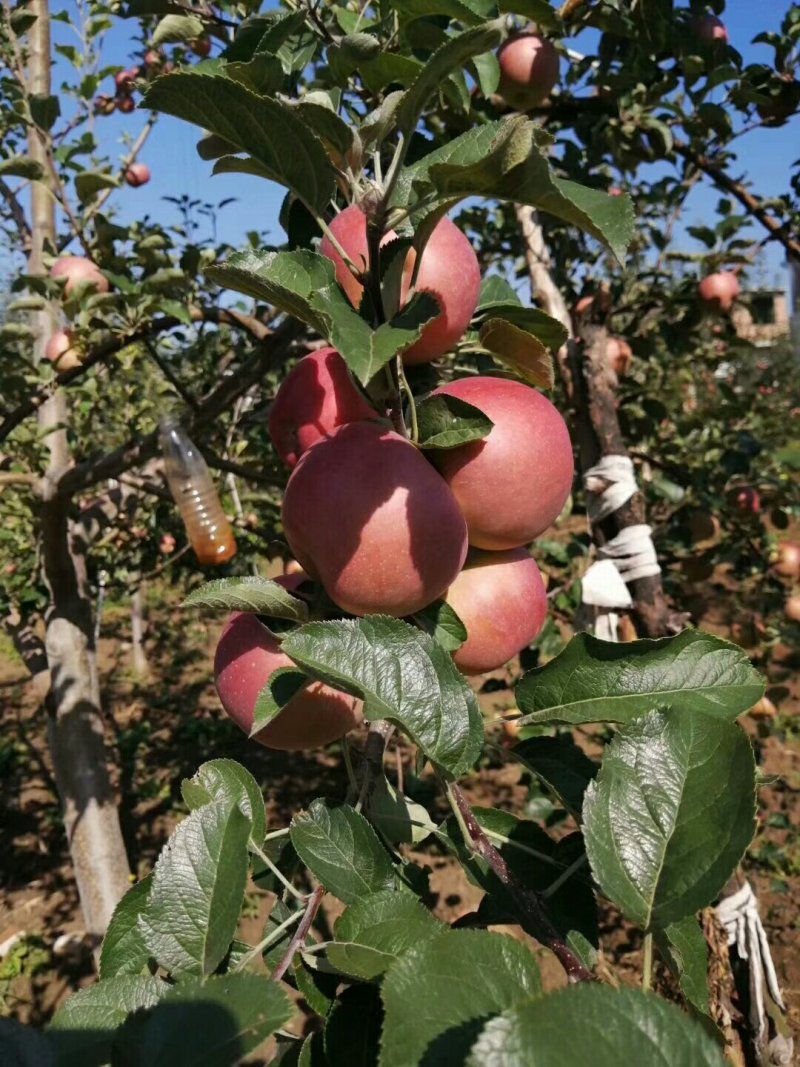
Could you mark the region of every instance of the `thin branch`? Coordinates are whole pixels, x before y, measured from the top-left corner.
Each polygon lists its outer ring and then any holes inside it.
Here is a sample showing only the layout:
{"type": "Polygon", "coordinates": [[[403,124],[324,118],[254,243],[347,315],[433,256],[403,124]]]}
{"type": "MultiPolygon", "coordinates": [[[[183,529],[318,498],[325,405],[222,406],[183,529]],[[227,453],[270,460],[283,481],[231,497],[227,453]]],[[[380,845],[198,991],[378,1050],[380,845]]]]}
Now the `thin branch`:
{"type": "Polygon", "coordinates": [[[290,966],[296,953],[305,940],[320,907],[325,891],[324,886],[318,886],[309,897],[306,905],[306,909],[302,919],[290,942],[284,955],[271,974],[271,981],[279,982],[290,966]]]}
{"type": "Polygon", "coordinates": [[[0,193],[8,206],[9,214],[19,233],[20,237],[21,250],[26,253],[30,250],[31,240],[31,229],[23,209],[13,189],[0,177],[0,193]]]}
{"type": "Polygon", "coordinates": [[[235,475],[255,484],[271,487],[282,487],[285,483],[285,478],[263,473],[248,465],[240,464],[219,455],[203,446],[202,453],[209,467],[235,475]]]}
{"type": "Polygon", "coordinates": [[[519,908],[519,920],[524,930],[552,951],[562,965],[571,983],[595,981],[595,977],[567,944],[554,926],[539,895],[523,884],[509,868],[500,852],[493,845],[476,819],[462,790],[455,782],[447,785],[447,793],[454,811],[458,813],[467,836],[465,844],[486,861],[494,873],[507,889],[519,908]]]}
{"type": "Polygon", "coordinates": [[[0,488],[7,485],[24,485],[33,486],[38,479],[34,474],[27,472],[4,471],[0,473],[0,488]]]}
{"type": "Polygon", "coordinates": [[[156,347],[149,338],[144,338],[144,344],[152,360],[186,405],[193,410],[197,411],[198,403],[196,397],[187,390],[168,365],[161,357],[156,347]]]}

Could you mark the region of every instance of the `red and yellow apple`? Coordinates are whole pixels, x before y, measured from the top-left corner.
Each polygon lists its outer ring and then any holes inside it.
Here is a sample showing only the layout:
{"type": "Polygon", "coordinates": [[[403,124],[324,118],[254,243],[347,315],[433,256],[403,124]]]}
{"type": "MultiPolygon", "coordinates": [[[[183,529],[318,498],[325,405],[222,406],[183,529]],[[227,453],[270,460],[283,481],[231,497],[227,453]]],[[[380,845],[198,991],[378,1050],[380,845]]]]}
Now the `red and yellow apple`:
{"type": "Polygon", "coordinates": [[[444,594],[461,570],[467,551],[466,524],[454,497],[441,477],[412,444],[396,433],[376,423],[364,421],[345,425],[301,455],[284,492],[282,518],[289,548],[308,574],[319,579],[334,602],[346,611],[356,615],[380,613],[396,616],[411,615],[444,594]]]}
{"type": "Polygon", "coordinates": [[[45,347],[45,356],[51,362],[58,373],[63,373],[74,369],[80,366],[82,362],[79,350],[75,345],[72,331],[68,329],[57,330],[49,339],[45,347]]]}
{"type": "Polygon", "coordinates": [[[548,96],[558,80],[559,72],[559,54],[554,45],[548,40],[535,33],[521,33],[510,37],[501,47],[498,52],[500,72],[499,92],[509,106],[522,111],[526,111],[538,105],[548,96]]]}
{"type": "MultiPolygon", "coordinates": [[[[453,222],[445,217],[435,227],[425,247],[416,283],[416,291],[433,294],[441,309],[440,313],[426,325],[419,340],[402,354],[405,364],[429,363],[450,351],[464,334],[475,311],[480,291],[480,270],[476,255],[469,241],[453,222]]],[[[332,234],[357,267],[366,270],[368,258],[367,220],[360,206],[352,205],[335,217],[329,225],[332,234]]],[[[326,235],[320,245],[320,252],[333,262],[336,269],[336,277],[351,303],[358,308],[364,289],[326,235]]],[[[405,257],[399,287],[399,307],[404,306],[408,300],[416,255],[412,248],[405,257]]],[[[398,236],[390,230],[381,241],[382,248],[398,236]]],[[[386,311],[390,316],[398,309],[387,306],[386,311]]]]}
{"type": "Polygon", "coordinates": [[[289,467],[294,467],[302,454],[313,445],[329,436],[342,425],[352,422],[377,418],[378,414],[356,387],[340,354],[334,348],[324,348],[303,357],[282,382],[270,409],[268,423],[270,436],[280,456],[289,467]]]}
{"type": "Polygon", "coordinates": [[[535,389],[517,381],[502,378],[475,376],[454,381],[436,389],[433,393],[454,396],[480,409],[495,423],[489,434],[481,440],[438,452],[431,457],[455,496],[467,522],[470,544],[479,548],[494,550],[517,548],[530,542],[552,524],[560,514],[571,491],[574,469],[572,448],[566,423],[551,402],[535,389]]]}
{"type": "MultiPolygon", "coordinates": [[[[257,698],[274,672],[281,668],[293,666],[292,661],[281,650],[279,641],[255,615],[248,613],[233,613],[220,638],[216,651],[214,669],[217,690],[224,709],[237,725],[248,735],[252,729],[257,698]]],[[[311,682],[291,698],[275,718],[252,738],[266,747],[287,751],[297,751],[319,747],[338,739],[362,722],[361,703],[357,698],[337,691],[319,682],[311,682]]],[[[278,579],[289,588],[292,579],[278,579]]]]}
{"type": "Polygon", "coordinates": [[[734,271],[720,271],[707,276],[698,284],[698,294],[702,302],[711,310],[721,312],[727,312],[732,306],[740,291],[740,287],[737,275],[734,271]]]}
{"type": "Polygon", "coordinates": [[[129,96],[118,96],[116,99],[116,108],[121,112],[127,114],[133,112],[136,106],[134,100],[129,96]]]}
{"type": "Polygon", "coordinates": [[[63,289],[63,294],[69,298],[81,283],[89,283],[97,292],[104,293],[109,291],[110,286],[108,281],[94,262],[85,257],[75,256],[64,256],[55,261],[50,270],[50,276],[55,279],[67,279],[63,289]]]}
{"type": "Polygon", "coordinates": [[[777,545],[772,566],[776,573],[782,576],[795,579],[800,578],[800,544],[792,541],[783,541],[777,545]]]}
{"type": "Polygon", "coordinates": [[[464,674],[479,674],[501,667],[536,638],[544,625],[547,612],[547,594],[538,566],[525,547],[502,552],[479,552],[471,553],[464,568],[448,590],[445,599],[461,619],[467,629],[467,640],[453,655],[454,662],[464,674]]]}
{"type": "Polygon", "coordinates": [[[727,43],[729,39],[728,32],[723,22],[716,16],[712,14],[707,14],[694,20],[692,24],[698,39],[705,45],[713,45],[719,43],[727,43]]]}
{"type": "Polygon", "coordinates": [[[786,618],[791,621],[796,622],[800,622],[800,593],[794,593],[786,599],[784,608],[786,618]]]}

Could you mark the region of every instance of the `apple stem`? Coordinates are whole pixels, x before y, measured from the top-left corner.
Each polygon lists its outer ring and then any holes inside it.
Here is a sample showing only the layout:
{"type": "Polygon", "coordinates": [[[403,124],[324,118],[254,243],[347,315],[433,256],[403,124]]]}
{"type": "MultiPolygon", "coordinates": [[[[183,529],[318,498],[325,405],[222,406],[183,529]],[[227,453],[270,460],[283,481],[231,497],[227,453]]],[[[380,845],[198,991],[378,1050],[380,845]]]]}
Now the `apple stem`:
{"type": "Polygon", "coordinates": [[[297,899],[303,901],[306,899],[305,895],[292,884],[286,877],[261,849],[251,844],[252,850],[271,872],[281,883],[287,891],[297,899]]]}
{"type": "Polygon", "coordinates": [[[299,909],[275,928],[256,945],[243,957],[235,968],[237,972],[245,969],[251,961],[278,941],[284,932],[297,922],[304,914],[304,909],[299,909]]]}
{"type": "Polygon", "coordinates": [[[570,982],[583,982],[596,981],[595,977],[564,940],[553,924],[539,895],[523,884],[509,868],[504,858],[491,842],[476,818],[460,786],[454,782],[445,783],[445,791],[467,847],[486,861],[496,876],[505,886],[515,901],[519,910],[518,918],[523,929],[552,951],[564,968],[570,982]]]}
{"type": "Polygon", "coordinates": [[[399,381],[408,399],[409,412],[411,424],[411,439],[414,444],[418,444],[419,436],[418,422],[415,402],[414,397],[405,374],[401,356],[397,356],[397,368],[399,381]]]}

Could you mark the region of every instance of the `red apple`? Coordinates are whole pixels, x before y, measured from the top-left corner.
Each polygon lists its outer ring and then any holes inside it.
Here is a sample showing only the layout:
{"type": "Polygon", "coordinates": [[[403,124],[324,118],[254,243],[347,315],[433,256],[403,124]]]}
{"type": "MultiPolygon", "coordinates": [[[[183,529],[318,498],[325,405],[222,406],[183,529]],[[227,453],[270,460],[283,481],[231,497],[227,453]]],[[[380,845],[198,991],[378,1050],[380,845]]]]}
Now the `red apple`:
{"type": "Polygon", "coordinates": [[[284,562],[284,576],[303,575],[305,579],[305,573],[302,567],[297,560],[291,559],[284,562]]]}
{"type": "Polygon", "coordinates": [[[125,178],[127,184],[133,187],[139,187],[149,182],[151,177],[151,172],[147,164],[140,162],[134,162],[126,169],[125,178]]]}
{"type": "Polygon", "coordinates": [[[144,54],[143,61],[146,67],[160,66],[163,60],[162,54],[156,50],[150,49],[144,54]]]}
{"type": "Polygon", "coordinates": [[[464,568],[447,592],[445,599],[460,617],[467,630],[467,640],[453,655],[454,662],[464,674],[479,674],[499,668],[534,640],[542,630],[547,614],[547,596],[538,566],[525,547],[508,551],[471,553],[464,568]]]}
{"type": "Polygon", "coordinates": [[[778,544],[772,566],[776,573],[782,576],[795,579],[800,578],[800,544],[792,541],[783,541],[778,544]]]}
{"type": "Polygon", "coordinates": [[[559,55],[554,45],[548,40],[534,33],[522,33],[510,37],[498,51],[500,74],[499,92],[509,106],[525,112],[538,105],[548,96],[558,80],[559,72],[559,55]]]}
{"type": "Polygon", "coordinates": [[[606,358],[609,364],[619,378],[626,375],[630,369],[633,358],[633,352],[630,345],[624,338],[610,337],[606,344],[606,358]]]}
{"type": "Polygon", "coordinates": [[[94,110],[96,114],[103,115],[109,115],[114,112],[116,105],[114,99],[104,94],[99,94],[94,101],[94,110]]]}
{"type": "Polygon", "coordinates": [[[342,425],[359,420],[378,418],[377,412],[357,389],[340,354],[334,348],[324,348],[302,358],[282,382],[269,413],[269,432],[276,449],[288,467],[294,467],[302,454],[313,445],[329,436],[342,425]]]}
{"type": "MultiPolygon", "coordinates": [[[[476,308],[480,290],[480,270],[476,256],[469,241],[453,222],[445,217],[435,228],[424,250],[416,285],[417,291],[432,293],[443,310],[424,328],[421,338],[402,355],[406,364],[426,363],[438,358],[452,349],[465,332],[476,308]]],[[[366,268],[368,254],[367,219],[360,207],[353,205],[334,218],[329,228],[344,250],[357,266],[366,268]]],[[[354,307],[360,305],[363,289],[326,235],[321,242],[320,251],[335,264],[337,279],[354,307]]],[[[402,307],[407,301],[416,255],[412,249],[406,257],[402,271],[399,300],[402,307]]],[[[382,238],[381,248],[397,236],[393,230],[382,238]]],[[[390,315],[395,309],[387,306],[390,315]]]]}
{"type": "Polygon", "coordinates": [[[692,24],[698,38],[704,45],[712,45],[719,42],[724,43],[728,43],[729,37],[727,30],[723,22],[716,16],[712,14],[708,14],[694,20],[692,24]]]}
{"type": "Polygon", "coordinates": [[[571,490],[574,471],[573,456],[569,433],[563,418],[549,400],[536,390],[517,381],[492,377],[475,376],[458,380],[439,387],[434,393],[455,396],[480,409],[495,423],[485,439],[446,450],[441,450],[431,457],[452,490],[467,521],[470,544],[480,548],[495,550],[517,548],[530,542],[553,523],[562,510],[571,490]]]}
{"type": "Polygon", "coordinates": [[[743,514],[756,514],[760,512],[761,508],[761,501],[759,491],[752,487],[743,487],[732,491],[734,505],[739,512],[743,514]]]}
{"type": "Polygon", "coordinates": [[[202,36],[191,42],[190,47],[192,52],[196,55],[203,58],[207,57],[210,53],[212,45],[209,36],[202,36]]]}
{"type": "Polygon", "coordinates": [[[310,576],[319,578],[333,601],[352,615],[382,613],[397,616],[412,614],[444,594],[461,570],[468,548],[464,517],[447,485],[417,449],[401,436],[372,421],[347,424],[305,452],[295,467],[284,493],[282,516],[285,534],[291,551],[310,576]]]}
{"type": "Polygon", "coordinates": [[[17,565],[13,563],[9,563],[4,566],[4,572],[7,576],[11,577],[15,575],[17,571],[17,565]]]}
{"type": "Polygon", "coordinates": [[[800,622],[800,593],[795,593],[789,596],[785,602],[785,615],[788,620],[796,622],[800,622]]]}
{"type": "Polygon", "coordinates": [[[123,96],[121,97],[117,97],[116,102],[116,106],[119,111],[126,114],[131,113],[135,108],[135,103],[131,97],[127,96],[123,96]]]}
{"type": "Polygon", "coordinates": [[[608,195],[612,197],[618,197],[623,195],[623,190],[615,186],[611,186],[608,190],[608,195]]]}
{"type": "Polygon", "coordinates": [[[698,287],[698,294],[702,302],[714,311],[728,312],[733,304],[740,291],[740,287],[737,275],[734,271],[722,271],[709,275],[700,281],[698,287]]]}
{"type": "MultiPolygon", "coordinates": [[[[292,661],[281,650],[278,640],[255,615],[248,613],[233,613],[224,629],[216,650],[214,670],[217,690],[224,709],[242,730],[249,734],[253,724],[255,704],[260,693],[273,673],[280,668],[293,666],[292,661]]],[[[338,739],[362,721],[361,702],[356,698],[332,689],[319,682],[312,682],[288,701],[279,715],[252,738],[266,747],[287,751],[296,751],[319,747],[338,739]]],[[[288,586],[291,579],[277,579],[288,586]]]]}
{"type": "Polygon", "coordinates": [[[50,337],[45,348],[45,356],[54,366],[59,374],[79,367],[82,362],[78,350],[74,345],[73,334],[71,330],[59,330],[50,337]]]}
{"type": "Polygon", "coordinates": [[[70,297],[81,283],[90,283],[95,290],[101,293],[107,293],[110,287],[109,283],[96,264],[87,258],[76,256],[64,256],[55,261],[50,270],[50,276],[55,279],[66,278],[66,283],[63,290],[64,296],[70,297]]]}
{"type": "Polygon", "coordinates": [[[176,538],[171,534],[167,533],[161,536],[159,543],[159,550],[162,554],[169,555],[175,550],[176,544],[176,538]]]}

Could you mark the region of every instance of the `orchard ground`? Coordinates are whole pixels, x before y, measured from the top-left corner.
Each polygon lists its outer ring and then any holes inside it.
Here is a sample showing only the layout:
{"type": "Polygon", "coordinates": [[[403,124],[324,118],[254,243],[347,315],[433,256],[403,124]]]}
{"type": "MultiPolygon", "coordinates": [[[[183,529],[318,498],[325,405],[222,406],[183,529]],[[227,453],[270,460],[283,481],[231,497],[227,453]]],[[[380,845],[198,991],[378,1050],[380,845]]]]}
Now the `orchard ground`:
{"type": "MultiPolygon", "coordinates": [[[[154,584],[148,587],[148,655],[152,676],[146,683],[132,675],[128,604],[107,605],[98,652],[108,735],[114,749],[124,833],[133,868],[140,877],[149,871],[174,825],[186,813],[180,795],[180,779],[192,775],[203,760],[228,756],[246,765],[262,786],[271,828],[284,826],[312,795],[342,795],[346,788],[345,771],[336,746],[310,754],[275,752],[249,742],[223,713],[212,681],[212,655],[223,620],[216,616],[178,615],[179,588],[154,584]]],[[[23,937],[0,963],[0,1012],[40,1026],[74,989],[94,981],[90,952],[79,945],[64,946],[63,934],[81,934],[81,917],[47,754],[45,725],[21,665],[7,646],[0,657],[0,854],[15,861],[0,865],[0,946],[19,934],[23,937]]],[[[745,866],[760,895],[762,912],[795,1031],[800,1025],[800,927],[796,904],[800,887],[800,649],[777,646],[767,664],[768,694],[778,707],[777,718],[743,718],[768,784],[760,790],[760,826],[745,866]]],[[[472,804],[498,807],[536,819],[548,817],[548,799],[508,755],[503,727],[499,722],[487,728],[487,752],[463,785],[472,804]]],[[[687,589],[686,603],[697,625],[727,638],[742,615],[742,591],[722,566],[708,580],[687,589]]],[[[414,850],[416,861],[429,865],[434,911],[449,923],[473,909],[481,894],[467,882],[460,866],[429,841],[414,850]]],[[[610,971],[625,985],[640,981],[641,933],[621,921],[614,908],[601,911],[601,934],[610,971]]],[[[407,792],[431,807],[435,819],[447,816],[431,779],[412,780],[413,755],[408,745],[397,750],[392,742],[386,758],[390,779],[402,760],[407,792]]],[[[474,680],[487,721],[496,719],[513,704],[511,685],[517,666],[474,680]]],[[[254,889],[247,902],[244,937],[257,940],[272,897],[254,889]]],[[[545,949],[538,952],[546,986],[564,984],[563,972],[545,949]]],[[[578,741],[596,755],[601,738],[595,727],[576,731],[578,741]]],[[[328,898],[324,920],[332,922],[342,905],[328,898]]],[[[584,521],[576,515],[558,535],[577,533],[584,521]]],[[[655,979],[669,996],[669,980],[661,967],[655,979]]],[[[350,735],[354,744],[363,745],[363,733],[350,735]]],[[[759,666],[760,649],[748,649],[759,666]]]]}

